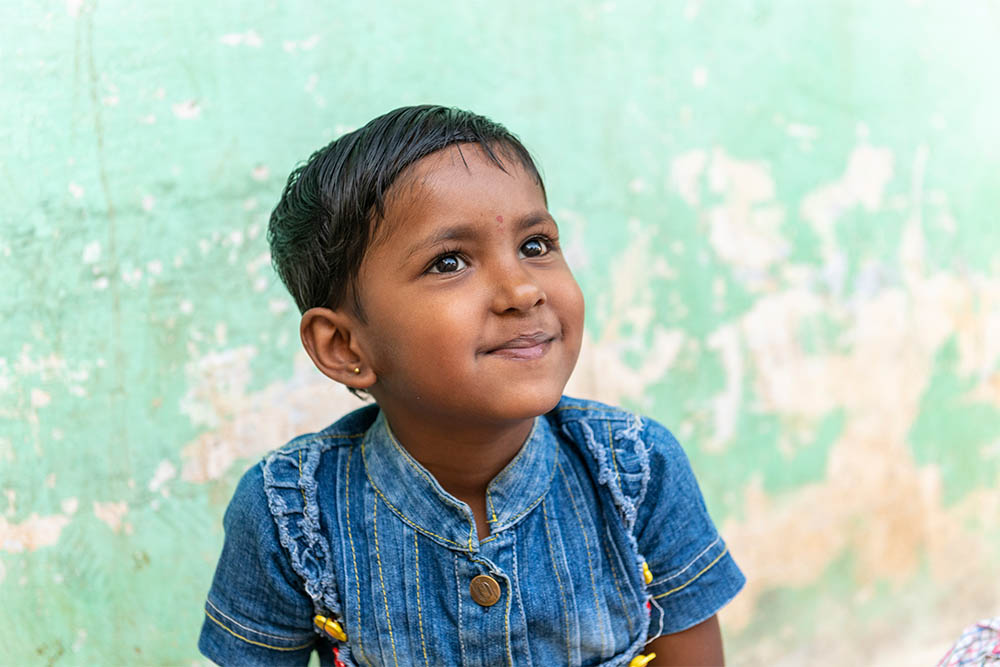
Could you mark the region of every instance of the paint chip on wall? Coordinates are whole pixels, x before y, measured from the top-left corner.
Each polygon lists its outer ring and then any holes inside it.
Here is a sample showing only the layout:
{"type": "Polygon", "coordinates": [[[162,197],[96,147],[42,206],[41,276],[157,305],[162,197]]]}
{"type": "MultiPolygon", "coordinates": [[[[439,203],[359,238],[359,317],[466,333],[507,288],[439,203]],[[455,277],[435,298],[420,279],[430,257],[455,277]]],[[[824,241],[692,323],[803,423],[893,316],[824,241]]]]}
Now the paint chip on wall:
{"type": "Polygon", "coordinates": [[[170,460],[163,460],[158,465],[148,485],[148,489],[152,492],[160,492],[163,496],[168,496],[168,489],[165,487],[166,483],[175,477],[177,473],[177,469],[170,460]]]}
{"type": "Polygon", "coordinates": [[[101,253],[101,244],[97,241],[92,241],[84,247],[82,258],[83,262],[87,264],[93,264],[99,260],[101,253]]]}
{"type": "Polygon", "coordinates": [[[103,503],[94,501],[93,506],[93,511],[95,516],[109,526],[115,533],[119,533],[122,528],[122,521],[125,515],[128,511],[128,506],[125,501],[115,502],[107,502],[103,503]]]}
{"type": "Polygon", "coordinates": [[[33,408],[39,408],[48,405],[51,401],[51,395],[43,390],[35,388],[31,392],[31,404],[33,408]]]}
{"type": "Polygon", "coordinates": [[[201,113],[201,108],[198,102],[194,100],[186,100],[172,105],[172,112],[177,118],[185,120],[197,118],[201,113]]]}
{"type": "Polygon", "coordinates": [[[9,523],[4,517],[0,517],[0,549],[9,553],[20,553],[26,551],[33,551],[41,547],[51,546],[57,543],[64,527],[69,523],[69,519],[63,515],[41,516],[32,513],[26,520],[18,524],[9,523]]]}
{"type": "Polygon", "coordinates": [[[692,73],[692,82],[695,87],[700,88],[704,87],[707,83],[708,75],[707,68],[700,66],[694,69],[692,73]]]}
{"type": "Polygon", "coordinates": [[[263,42],[259,35],[252,28],[244,33],[231,33],[223,35],[219,38],[219,42],[227,46],[236,46],[245,45],[254,48],[259,48],[263,42]]]}

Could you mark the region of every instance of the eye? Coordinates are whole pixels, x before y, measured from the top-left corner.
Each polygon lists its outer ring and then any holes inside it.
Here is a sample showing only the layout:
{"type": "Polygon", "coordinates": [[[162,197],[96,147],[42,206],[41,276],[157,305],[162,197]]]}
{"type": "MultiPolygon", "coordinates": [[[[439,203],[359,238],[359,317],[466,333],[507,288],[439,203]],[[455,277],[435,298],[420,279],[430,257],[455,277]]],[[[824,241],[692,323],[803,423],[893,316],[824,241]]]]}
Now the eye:
{"type": "Polygon", "coordinates": [[[554,242],[550,239],[538,236],[529,239],[522,244],[520,248],[520,253],[522,257],[530,258],[543,256],[550,252],[554,246],[554,242]]]}
{"type": "Polygon", "coordinates": [[[467,267],[465,260],[460,256],[454,253],[450,253],[438,257],[428,269],[428,273],[453,273],[467,267]]]}

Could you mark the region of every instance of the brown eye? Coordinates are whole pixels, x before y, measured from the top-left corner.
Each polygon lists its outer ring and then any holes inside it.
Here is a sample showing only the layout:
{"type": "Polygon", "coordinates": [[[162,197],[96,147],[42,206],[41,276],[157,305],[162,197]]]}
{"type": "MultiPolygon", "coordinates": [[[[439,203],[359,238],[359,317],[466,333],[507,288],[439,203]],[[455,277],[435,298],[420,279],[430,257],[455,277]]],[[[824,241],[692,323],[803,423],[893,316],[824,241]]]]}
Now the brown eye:
{"type": "Polygon", "coordinates": [[[548,253],[551,247],[541,238],[535,237],[524,242],[520,248],[520,252],[523,257],[537,257],[542,256],[548,253]]]}
{"type": "Polygon", "coordinates": [[[460,256],[453,254],[441,256],[433,263],[428,271],[431,273],[450,273],[458,271],[465,267],[466,263],[460,256]]]}

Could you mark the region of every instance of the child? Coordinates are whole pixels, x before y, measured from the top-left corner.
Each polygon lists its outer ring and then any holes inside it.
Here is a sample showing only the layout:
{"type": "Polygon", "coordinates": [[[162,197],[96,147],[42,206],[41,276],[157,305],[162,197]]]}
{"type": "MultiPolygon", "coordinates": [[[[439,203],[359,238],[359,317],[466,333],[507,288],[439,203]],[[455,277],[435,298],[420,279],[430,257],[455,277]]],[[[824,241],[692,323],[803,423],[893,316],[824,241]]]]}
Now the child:
{"type": "Polygon", "coordinates": [[[296,438],[244,474],[225,516],[226,541],[208,597],[199,649],[221,664],[305,664],[315,649],[322,665],[627,665],[660,664],[720,664],[723,650],[715,613],[739,591],[745,581],[712,524],[684,453],[666,428],[616,408],[560,396],[577,360],[583,328],[583,298],[560,250],[557,224],[548,212],[544,186],[530,155],[514,135],[483,116],[436,106],[398,108],[326,146],[293,172],[268,227],[274,265],[302,311],[300,337],[321,373],[375,400],[320,432],[296,438]]]}

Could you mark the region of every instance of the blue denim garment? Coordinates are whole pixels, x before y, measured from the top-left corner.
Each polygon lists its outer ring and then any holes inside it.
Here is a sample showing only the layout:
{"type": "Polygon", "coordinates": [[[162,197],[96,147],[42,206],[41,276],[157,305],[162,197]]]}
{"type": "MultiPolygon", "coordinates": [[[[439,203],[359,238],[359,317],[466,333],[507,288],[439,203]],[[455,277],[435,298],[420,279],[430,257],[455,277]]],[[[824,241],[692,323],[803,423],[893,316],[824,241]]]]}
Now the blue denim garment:
{"type": "Polygon", "coordinates": [[[334,646],[345,664],[400,665],[625,665],[654,637],[683,630],[711,617],[741,589],[745,581],[708,515],[685,454],[670,433],[657,423],[599,403],[564,398],[553,412],[538,418],[522,450],[490,484],[486,495],[491,535],[479,541],[470,507],[447,493],[398,443],[376,405],[357,410],[321,432],[297,438],[245,474],[224,517],[226,539],[206,605],[199,649],[220,664],[305,664],[316,649],[322,665],[334,665],[334,646]],[[499,583],[500,599],[492,606],[480,606],[470,593],[470,580],[483,573],[499,583]],[[335,642],[312,626],[316,612],[339,620],[348,642],[335,642]],[[643,576],[644,561],[653,575],[648,585],[643,576]]]}

